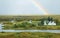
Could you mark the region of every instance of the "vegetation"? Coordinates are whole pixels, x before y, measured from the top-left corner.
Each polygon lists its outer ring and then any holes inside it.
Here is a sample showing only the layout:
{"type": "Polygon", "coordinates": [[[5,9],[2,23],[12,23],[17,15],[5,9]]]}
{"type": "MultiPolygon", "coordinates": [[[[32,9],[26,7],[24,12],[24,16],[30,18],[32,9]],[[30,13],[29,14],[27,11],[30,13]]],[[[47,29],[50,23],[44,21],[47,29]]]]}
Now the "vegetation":
{"type": "Polygon", "coordinates": [[[12,31],[12,29],[25,30],[33,30],[31,29],[38,30],[60,30],[60,25],[55,25],[57,26],[51,25],[52,26],[46,25],[42,25],[41,26],[40,21],[34,21],[31,23],[26,22],[22,21],[24,22],[18,22],[15,24],[5,24],[4,29],[11,29],[12,31]]]}
{"type": "Polygon", "coordinates": [[[60,33],[49,33],[37,32],[22,32],[20,33],[0,33],[0,38],[60,38],[60,33]]]}
{"type": "Polygon", "coordinates": [[[44,30],[48,30],[46,29],[51,30],[60,30],[60,15],[51,15],[49,16],[0,16],[0,23],[3,23],[5,25],[4,28],[5,29],[14,29],[25,30],[29,29],[27,30],[36,29],[41,30],[39,29],[44,30]],[[54,21],[58,24],[55,26],[51,25],[51,26],[46,25],[45,27],[43,24],[44,18],[46,20],[47,17],[49,21],[52,20],[52,22],[54,18],[54,21]],[[32,23],[29,23],[29,20],[32,20],[32,23]],[[13,19],[13,23],[12,21],[13,19]],[[50,17],[52,18],[49,18],[50,17]]]}

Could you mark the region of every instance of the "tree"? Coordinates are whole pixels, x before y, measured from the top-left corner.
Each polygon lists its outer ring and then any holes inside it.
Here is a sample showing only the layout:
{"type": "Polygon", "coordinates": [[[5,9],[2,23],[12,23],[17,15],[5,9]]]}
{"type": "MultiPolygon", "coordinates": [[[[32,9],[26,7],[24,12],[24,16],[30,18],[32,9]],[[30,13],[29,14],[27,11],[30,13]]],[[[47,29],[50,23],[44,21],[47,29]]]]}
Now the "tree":
{"type": "Polygon", "coordinates": [[[45,18],[42,18],[41,21],[41,25],[44,25],[44,22],[45,18]]]}
{"type": "Polygon", "coordinates": [[[53,18],[52,17],[48,17],[47,20],[49,21],[53,21],[53,18]]]}
{"type": "Polygon", "coordinates": [[[14,28],[18,28],[19,27],[15,24],[14,23],[14,28]]]}
{"type": "Polygon", "coordinates": [[[59,19],[55,19],[57,25],[60,25],[60,23],[59,19]]]}

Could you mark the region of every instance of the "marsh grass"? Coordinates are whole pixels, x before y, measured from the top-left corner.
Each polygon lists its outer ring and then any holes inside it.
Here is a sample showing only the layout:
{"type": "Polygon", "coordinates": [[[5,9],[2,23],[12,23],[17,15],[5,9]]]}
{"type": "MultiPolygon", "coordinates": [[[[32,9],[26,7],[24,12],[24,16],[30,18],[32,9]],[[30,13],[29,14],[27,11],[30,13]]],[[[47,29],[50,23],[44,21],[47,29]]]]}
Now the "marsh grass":
{"type": "Polygon", "coordinates": [[[51,33],[39,32],[23,32],[19,33],[0,33],[0,38],[59,38],[60,37],[60,33],[51,33]]]}

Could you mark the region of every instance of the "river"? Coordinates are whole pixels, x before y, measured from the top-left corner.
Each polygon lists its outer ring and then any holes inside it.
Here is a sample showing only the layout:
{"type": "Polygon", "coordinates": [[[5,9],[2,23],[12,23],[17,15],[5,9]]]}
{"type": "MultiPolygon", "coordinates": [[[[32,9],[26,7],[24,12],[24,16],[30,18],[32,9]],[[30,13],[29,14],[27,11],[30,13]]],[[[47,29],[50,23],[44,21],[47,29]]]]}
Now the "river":
{"type": "Polygon", "coordinates": [[[60,33],[60,30],[0,30],[0,32],[44,32],[55,33],[60,33]]]}

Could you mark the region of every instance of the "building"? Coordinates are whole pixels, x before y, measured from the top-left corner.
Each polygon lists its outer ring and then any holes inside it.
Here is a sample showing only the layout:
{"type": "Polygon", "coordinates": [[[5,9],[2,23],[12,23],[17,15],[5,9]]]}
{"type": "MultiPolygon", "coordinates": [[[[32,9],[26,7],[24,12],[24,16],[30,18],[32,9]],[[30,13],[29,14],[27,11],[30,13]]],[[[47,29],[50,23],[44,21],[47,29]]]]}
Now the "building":
{"type": "Polygon", "coordinates": [[[48,18],[43,20],[43,24],[46,25],[56,25],[56,23],[53,18],[49,17],[48,18]]]}
{"type": "Polygon", "coordinates": [[[50,20],[47,24],[47,21],[44,21],[44,25],[55,25],[57,24],[53,21],[51,22],[50,20]]]}

